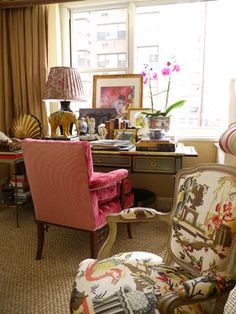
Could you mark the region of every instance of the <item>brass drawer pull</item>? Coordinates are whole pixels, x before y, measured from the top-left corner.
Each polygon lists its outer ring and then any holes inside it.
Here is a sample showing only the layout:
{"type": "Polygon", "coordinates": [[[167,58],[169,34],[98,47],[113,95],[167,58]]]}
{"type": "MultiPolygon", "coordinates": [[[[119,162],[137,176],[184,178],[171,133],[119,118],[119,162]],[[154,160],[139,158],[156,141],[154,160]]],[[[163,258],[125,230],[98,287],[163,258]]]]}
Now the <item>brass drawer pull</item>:
{"type": "Polygon", "coordinates": [[[97,157],[96,162],[98,163],[102,163],[102,158],[101,157],[97,157]]]}
{"type": "Polygon", "coordinates": [[[152,161],[150,164],[150,167],[153,168],[157,168],[157,162],[156,161],[152,161]]]}

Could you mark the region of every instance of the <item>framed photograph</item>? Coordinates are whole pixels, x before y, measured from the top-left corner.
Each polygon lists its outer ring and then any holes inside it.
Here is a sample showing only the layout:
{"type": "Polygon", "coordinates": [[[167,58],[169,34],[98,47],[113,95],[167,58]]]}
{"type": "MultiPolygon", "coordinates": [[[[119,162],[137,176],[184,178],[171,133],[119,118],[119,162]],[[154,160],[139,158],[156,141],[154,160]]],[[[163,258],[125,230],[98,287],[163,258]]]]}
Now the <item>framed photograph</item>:
{"type": "Polygon", "coordinates": [[[144,118],[138,121],[137,120],[138,117],[141,112],[152,112],[152,109],[150,108],[144,108],[140,109],[134,108],[129,108],[128,111],[128,119],[130,122],[130,126],[133,127],[139,126],[143,127],[145,126],[143,126],[145,122],[143,121],[141,121],[145,119],[145,117],[142,117],[144,118]]]}
{"type": "Polygon", "coordinates": [[[128,110],[130,108],[142,108],[143,86],[143,78],[141,74],[129,74],[125,75],[95,75],[93,78],[93,108],[115,108],[117,116],[127,120],[128,110]]]}
{"type": "Polygon", "coordinates": [[[135,129],[115,129],[114,132],[114,140],[126,140],[130,141],[131,144],[135,144],[136,142],[137,130],[135,129]]]}
{"type": "Polygon", "coordinates": [[[79,118],[84,117],[94,118],[95,120],[95,130],[97,134],[97,129],[99,125],[100,124],[115,118],[117,116],[115,108],[82,108],[80,109],[79,110],[79,118]]]}

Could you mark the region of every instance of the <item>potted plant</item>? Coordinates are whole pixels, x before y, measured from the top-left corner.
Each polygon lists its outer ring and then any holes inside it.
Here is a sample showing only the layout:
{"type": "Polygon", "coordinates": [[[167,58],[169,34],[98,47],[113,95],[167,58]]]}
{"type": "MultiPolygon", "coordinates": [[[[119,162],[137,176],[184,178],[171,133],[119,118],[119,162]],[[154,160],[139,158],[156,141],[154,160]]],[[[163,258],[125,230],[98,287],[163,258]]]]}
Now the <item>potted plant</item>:
{"type": "Polygon", "coordinates": [[[145,65],[145,69],[141,73],[143,77],[143,82],[148,85],[149,92],[149,96],[151,100],[151,112],[141,112],[148,120],[148,125],[149,129],[163,129],[167,132],[169,130],[170,118],[169,114],[175,109],[180,107],[184,105],[185,100],[180,100],[170,105],[169,104],[169,96],[171,87],[171,83],[172,75],[180,71],[180,66],[174,61],[172,62],[168,61],[165,67],[161,71],[162,76],[167,77],[167,86],[166,90],[159,92],[154,93],[152,89],[152,80],[158,80],[157,72],[153,71],[153,68],[148,66],[148,64],[145,65]],[[166,93],[165,99],[165,103],[164,110],[158,109],[159,110],[154,109],[154,97],[162,93],[166,93]]]}

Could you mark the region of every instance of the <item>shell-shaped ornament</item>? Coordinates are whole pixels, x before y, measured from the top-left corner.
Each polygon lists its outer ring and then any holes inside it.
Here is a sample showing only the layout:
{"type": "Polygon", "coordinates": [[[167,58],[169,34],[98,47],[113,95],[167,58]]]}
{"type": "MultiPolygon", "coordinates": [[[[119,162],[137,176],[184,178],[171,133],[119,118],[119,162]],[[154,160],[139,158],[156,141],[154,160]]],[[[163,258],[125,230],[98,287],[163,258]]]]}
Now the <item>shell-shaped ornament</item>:
{"type": "Polygon", "coordinates": [[[13,119],[12,123],[9,130],[9,134],[11,138],[23,139],[28,138],[41,138],[42,136],[42,129],[40,121],[34,116],[29,114],[23,114],[18,117],[13,119]]]}

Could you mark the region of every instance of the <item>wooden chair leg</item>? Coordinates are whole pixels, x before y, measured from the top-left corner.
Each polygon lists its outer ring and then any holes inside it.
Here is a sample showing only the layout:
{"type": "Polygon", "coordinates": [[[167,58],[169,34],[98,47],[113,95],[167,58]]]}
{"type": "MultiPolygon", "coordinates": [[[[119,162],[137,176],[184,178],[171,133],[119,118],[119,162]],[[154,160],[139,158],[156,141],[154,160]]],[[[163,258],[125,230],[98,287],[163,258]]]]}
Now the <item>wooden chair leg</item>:
{"type": "Polygon", "coordinates": [[[90,246],[91,254],[91,258],[97,258],[98,250],[98,245],[97,240],[98,242],[97,236],[97,232],[95,231],[90,231],[90,246]]]}
{"type": "Polygon", "coordinates": [[[131,223],[127,223],[127,230],[128,236],[131,240],[132,238],[131,225],[131,223]]]}
{"type": "Polygon", "coordinates": [[[38,240],[37,247],[36,260],[40,260],[42,255],[43,248],[44,242],[44,223],[42,222],[36,222],[37,224],[37,236],[38,240]]]}

